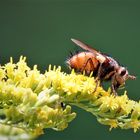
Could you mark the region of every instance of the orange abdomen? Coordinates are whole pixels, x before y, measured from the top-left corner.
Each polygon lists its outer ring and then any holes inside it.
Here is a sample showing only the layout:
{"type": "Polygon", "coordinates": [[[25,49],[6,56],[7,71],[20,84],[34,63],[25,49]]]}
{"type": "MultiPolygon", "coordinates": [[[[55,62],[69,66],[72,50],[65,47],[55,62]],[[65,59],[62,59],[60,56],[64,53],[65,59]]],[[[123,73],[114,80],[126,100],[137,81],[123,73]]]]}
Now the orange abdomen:
{"type": "Polygon", "coordinates": [[[71,57],[67,62],[69,66],[79,72],[83,72],[84,71],[88,74],[92,71],[96,71],[98,67],[99,63],[99,62],[96,58],[94,53],[88,52],[82,52],[80,53],[79,53],[71,57]]]}

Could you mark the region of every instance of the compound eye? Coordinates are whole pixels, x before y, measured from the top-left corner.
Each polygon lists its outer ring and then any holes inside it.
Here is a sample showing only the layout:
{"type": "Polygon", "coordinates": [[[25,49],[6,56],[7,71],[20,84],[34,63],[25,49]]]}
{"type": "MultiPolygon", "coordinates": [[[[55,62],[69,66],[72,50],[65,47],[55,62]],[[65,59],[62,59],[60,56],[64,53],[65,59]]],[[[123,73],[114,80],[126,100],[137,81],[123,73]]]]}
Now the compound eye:
{"type": "Polygon", "coordinates": [[[122,76],[124,76],[126,74],[126,70],[122,70],[120,74],[122,76]]]}

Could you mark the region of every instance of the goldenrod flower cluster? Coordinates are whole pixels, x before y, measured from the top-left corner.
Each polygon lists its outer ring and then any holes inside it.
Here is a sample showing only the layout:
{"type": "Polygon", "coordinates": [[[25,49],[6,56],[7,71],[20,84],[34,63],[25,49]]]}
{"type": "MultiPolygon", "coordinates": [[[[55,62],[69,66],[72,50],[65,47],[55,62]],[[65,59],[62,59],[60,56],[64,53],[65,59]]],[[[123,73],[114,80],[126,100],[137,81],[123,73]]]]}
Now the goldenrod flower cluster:
{"type": "Polygon", "coordinates": [[[45,74],[41,74],[39,70],[37,70],[37,66],[34,66],[32,70],[28,67],[25,61],[25,57],[21,57],[19,61],[15,64],[11,58],[10,62],[4,65],[5,66],[0,66],[0,135],[9,135],[10,138],[12,134],[13,139],[31,139],[43,133],[43,128],[51,128],[57,130],[61,130],[65,129],[68,125],[68,123],[74,119],[76,115],[75,113],[71,113],[71,107],[68,105],[62,108],[62,104],[60,95],[55,92],[53,88],[48,84],[51,84],[46,75],[45,74]]]}
{"type": "Polygon", "coordinates": [[[55,130],[62,130],[67,127],[69,122],[75,118],[76,114],[71,112],[71,105],[75,105],[91,113],[96,116],[98,121],[103,124],[110,126],[110,129],[118,127],[125,129],[133,128],[135,133],[140,126],[140,103],[128,99],[126,93],[120,96],[116,96],[116,97],[111,94],[110,89],[106,91],[101,87],[98,86],[96,92],[93,92],[96,85],[94,78],[95,77],[76,74],[73,70],[69,75],[61,71],[61,67],[51,67],[51,64],[48,70],[42,75],[35,64],[32,70],[25,62],[26,58],[21,56],[19,62],[13,63],[12,57],[9,63],[5,64],[4,66],[0,66],[0,134],[2,137],[6,135],[19,139],[32,139],[38,136],[43,133],[43,128],[51,128],[55,130]]]}

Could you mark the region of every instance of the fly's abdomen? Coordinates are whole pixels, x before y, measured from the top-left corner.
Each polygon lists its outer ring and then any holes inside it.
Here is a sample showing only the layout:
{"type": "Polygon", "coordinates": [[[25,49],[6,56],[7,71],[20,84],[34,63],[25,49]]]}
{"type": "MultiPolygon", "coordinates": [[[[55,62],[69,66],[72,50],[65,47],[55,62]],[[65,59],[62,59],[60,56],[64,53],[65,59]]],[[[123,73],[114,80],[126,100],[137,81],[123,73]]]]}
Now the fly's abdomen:
{"type": "Polygon", "coordinates": [[[72,68],[76,70],[76,72],[81,72],[85,71],[86,73],[87,74],[91,74],[89,73],[93,71],[97,71],[99,63],[100,62],[96,59],[95,54],[94,54],[90,52],[81,52],[77,54],[68,59],[66,63],[68,64],[70,68],[72,68]]]}

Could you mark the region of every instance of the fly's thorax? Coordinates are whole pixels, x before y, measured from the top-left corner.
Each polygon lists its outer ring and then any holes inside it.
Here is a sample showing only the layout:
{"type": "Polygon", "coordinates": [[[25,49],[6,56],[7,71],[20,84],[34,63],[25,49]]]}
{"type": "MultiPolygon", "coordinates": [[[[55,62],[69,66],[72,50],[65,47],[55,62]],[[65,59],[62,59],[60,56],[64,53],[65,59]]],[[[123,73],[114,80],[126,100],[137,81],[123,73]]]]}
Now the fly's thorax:
{"type": "Polygon", "coordinates": [[[112,79],[113,74],[114,75],[115,70],[118,66],[118,63],[112,58],[108,56],[105,56],[106,59],[105,60],[101,65],[101,69],[100,76],[101,80],[107,80],[107,81],[112,79]]]}
{"type": "Polygon", "coordinates": [[[119,68],[119,64],[118,63],[116,60],[109,56],[107,56],[107,58],[109,62],[110,65],[114,67],[114,69],[118,69],[119,68]]]}

